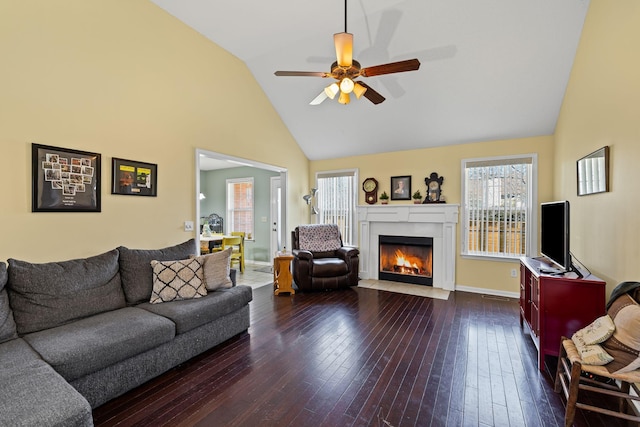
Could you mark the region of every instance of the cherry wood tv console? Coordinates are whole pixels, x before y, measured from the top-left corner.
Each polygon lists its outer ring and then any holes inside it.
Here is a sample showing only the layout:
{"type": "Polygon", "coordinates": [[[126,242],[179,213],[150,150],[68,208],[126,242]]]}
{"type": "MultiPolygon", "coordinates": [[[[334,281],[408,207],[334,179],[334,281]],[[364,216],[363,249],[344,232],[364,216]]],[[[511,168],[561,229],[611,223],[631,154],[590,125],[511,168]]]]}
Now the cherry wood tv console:
{"type": "Polygon", "coordinates": [[[605,296],[606,286],[605,282],[592,275],[579,279],[575,273],[567,273],[563,275],[546,274],[541,272],[552,268],[545,260],[530,258],[520,258],[520,326],[525,328],[530,335],[538,351],[538,369],[544,371],[544,355],[558,356],[560,341],[561,336],[570,337],[578,330],[590,324],[597,318],[605,314],[605,296]]]}

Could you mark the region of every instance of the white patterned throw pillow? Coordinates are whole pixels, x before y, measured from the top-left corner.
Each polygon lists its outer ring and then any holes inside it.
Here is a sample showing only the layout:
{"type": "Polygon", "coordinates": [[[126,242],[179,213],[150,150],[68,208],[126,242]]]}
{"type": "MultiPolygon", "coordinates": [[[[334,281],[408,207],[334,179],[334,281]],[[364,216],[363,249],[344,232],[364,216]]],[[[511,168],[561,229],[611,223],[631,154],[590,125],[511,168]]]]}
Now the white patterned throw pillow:
{"type": "Polygon", "coordinates": [[[200,260],[195,258],[191,259],[174,261],[151,261],[151,265],[153,270],[153,288],[151,296],[150,303],[158,303],[188,299],[199,298],[207,295],[204,278],[202,264],[200,260]]]}

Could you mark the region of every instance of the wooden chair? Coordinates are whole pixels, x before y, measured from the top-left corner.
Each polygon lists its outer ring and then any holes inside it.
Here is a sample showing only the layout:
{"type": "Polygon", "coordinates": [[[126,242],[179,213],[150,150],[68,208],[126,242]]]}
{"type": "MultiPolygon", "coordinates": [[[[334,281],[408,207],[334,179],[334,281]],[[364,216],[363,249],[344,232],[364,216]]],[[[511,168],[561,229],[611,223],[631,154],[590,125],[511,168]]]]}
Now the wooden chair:
{"type": "Polygon", "coordinates": [[[572,426],[575,414],[577,408],[595,412],[639,423],[640,417],[633,401],[640,402],[640,392],[636,383],[640,383],[640,371],[638,370],[622,374],[612,374],[603,366],[583,365],[579,352],[571,339],[562,336],[555,380],[555,390],[558,394],[562,390],[567,401],[565,415],[565,427],[572,426]],[[604,396],[593,397],[588,404],[578,399],[581,390],[617,398],[619,402],[617,411],[609,408],[593,406],[593,404],[605,401],[604,396]],[[635,395],[630,394],[630,390],[634,391],[635,395]]]}
{"type": "Polygon", "coordinates": [[[241,272],[244,272],[244,249],[243,238],[240,236],[234,236],[230,237],[224,237],[222,241],[222,250],[232,246],[231,261],[231,265],[237,262],[239,266],[241,272]]]}

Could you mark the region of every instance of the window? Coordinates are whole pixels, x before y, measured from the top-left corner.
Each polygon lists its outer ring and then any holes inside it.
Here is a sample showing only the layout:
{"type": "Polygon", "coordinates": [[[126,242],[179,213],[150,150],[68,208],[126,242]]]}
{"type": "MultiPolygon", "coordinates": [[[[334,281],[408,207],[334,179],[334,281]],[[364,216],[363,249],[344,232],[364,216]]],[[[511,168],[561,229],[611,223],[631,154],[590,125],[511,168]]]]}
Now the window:
{"type": "Polygon", "coordinates": [[[239,178],[235,179],[226,179],[227,191],[227,211],[226,230],[228,234],[233,231],[238,232],[245,232],[246,239],[251,239],[254,231],[254,200],[253,193],[254,183],[253,178],[239,178]]]}
{"type": "Polygon", "coordinates": [[[340,230],[344,245],[350,245],[357,246],[356,208],[358,195],[357,184],[357,170],[345,170],[341,171],[337,171],[317,172],[316,179],[318,191],[316,195],[318,212],[317,217],[317,223],[324,224],[337,224],[340,230]]]}
{"type": "Polygon", "coordinates": [[[536,221],[536,198],[534,185],[537,175],[537,158],[534,154],[525,156],[462,160],[462,195],[463,199],[461,232],[462,238],[462,255],[483,256],[511,259],[536,253],[535,225],[536,221]]]}

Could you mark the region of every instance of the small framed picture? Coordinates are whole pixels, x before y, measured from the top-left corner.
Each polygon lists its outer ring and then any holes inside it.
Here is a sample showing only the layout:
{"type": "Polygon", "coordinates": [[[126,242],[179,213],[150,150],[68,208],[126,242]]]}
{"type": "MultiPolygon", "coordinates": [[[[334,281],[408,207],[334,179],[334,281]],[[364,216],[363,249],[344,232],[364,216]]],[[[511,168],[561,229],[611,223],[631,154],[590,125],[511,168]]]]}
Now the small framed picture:
{"type": "Polygon", "coordinates": [[[154,164],[118,158],[112,158],[112,179],[111,194],[129,195],[138,196],[157,196],[157,164],[154,164]]]}
{"type": "Polygon", "coordinates": [[[411,176],[398,176],[394,177],[391,177],[391,200],[410,200],[411,196],[411,176]]]}
{"type": "Polygon", "coordinates": [[[32,212],[101,212],[101,155],[96,153],[32,143],[32,212]],[[84,171],[81,167],[76,171],[72,171],[69,166],[74,158],[86,165],[84,171]]]}

